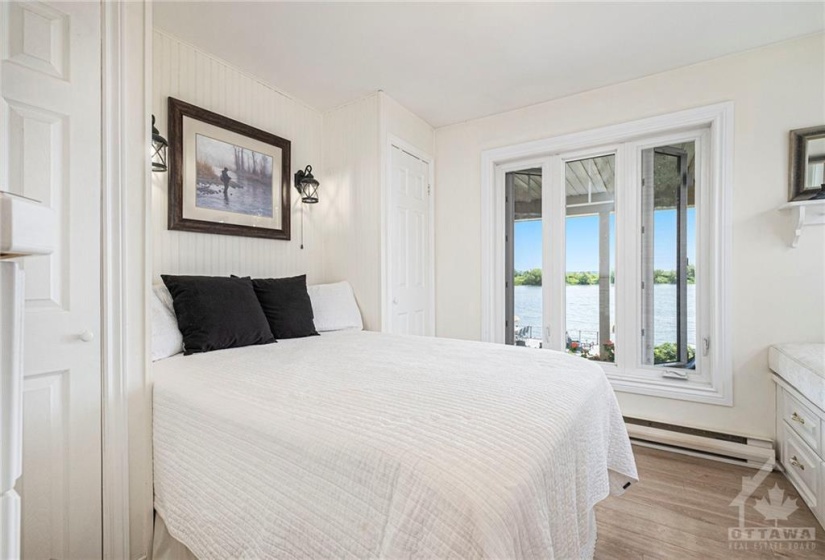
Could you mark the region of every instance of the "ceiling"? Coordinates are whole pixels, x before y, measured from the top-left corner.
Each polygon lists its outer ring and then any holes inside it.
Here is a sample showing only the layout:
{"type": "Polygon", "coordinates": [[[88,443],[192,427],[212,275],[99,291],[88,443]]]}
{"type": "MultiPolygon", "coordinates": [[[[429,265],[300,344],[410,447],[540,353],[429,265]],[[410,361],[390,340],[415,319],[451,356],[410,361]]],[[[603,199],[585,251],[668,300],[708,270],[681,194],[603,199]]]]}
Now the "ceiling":
{"type": "Polygon", "coordinates": [[[327,110],[380,89],[436,127],[481,117],[656,73],[825,29],[825,4],[821,3],[509,3],[374,3],[174,2],[156,1],[153,8],[155,26],[237,66],[318,109],[327,110]]]}

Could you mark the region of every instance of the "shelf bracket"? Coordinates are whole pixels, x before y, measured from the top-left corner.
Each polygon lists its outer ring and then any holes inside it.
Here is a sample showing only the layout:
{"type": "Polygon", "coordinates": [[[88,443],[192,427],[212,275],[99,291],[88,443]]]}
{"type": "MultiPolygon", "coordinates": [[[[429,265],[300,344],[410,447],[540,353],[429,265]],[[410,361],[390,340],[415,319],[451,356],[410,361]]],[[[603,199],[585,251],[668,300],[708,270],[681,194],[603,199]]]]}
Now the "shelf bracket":
{"type": "Polygon", "coordinates": [[[817,225],[825,225],[825,199],[807,201],[791,202],[779,208],[780,210],[787,211],[791,211],[795,213],[794,228],[793,238],[790,245],[793,248],[797,248],[801,237],[806,227],[817,225]]]}

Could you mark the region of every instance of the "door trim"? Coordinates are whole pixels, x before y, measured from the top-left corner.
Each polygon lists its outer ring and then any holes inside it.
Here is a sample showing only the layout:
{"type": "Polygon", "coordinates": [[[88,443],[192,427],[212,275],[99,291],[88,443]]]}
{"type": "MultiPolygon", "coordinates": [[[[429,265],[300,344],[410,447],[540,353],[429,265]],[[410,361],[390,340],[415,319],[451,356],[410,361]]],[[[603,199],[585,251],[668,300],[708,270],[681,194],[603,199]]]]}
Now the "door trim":
{"type": "Polygon", "coordinates": [[[122,232],[122,192],[124,153],[123,132],[124,118],[123,59],[124,53],[123,6],[118,3],[102,3],[102,99],[101,148],[102,160],[101,253],[102,299],[101,304],[102,366],[101,403],[102,425],[102,512],[103,558],[129,557],[129,472],[128,449],[128,429],[127,401],[123,368],[123,326],[119,320],[123,310],[123,260],[119,251],[113,250],[121,244],[122,232]]]}
{"type": "Polygon", "coordinates": [[[382,298],[381,327],[381,332],[389,332],[391,327],[390,280],[391,276],[390,245],[389,241],[392,203],[392,151],[394,147],[399,149],[426,163],[428,167],[429,192],[428,197],[428,231],[429,257],[427,262],[429,283],[428,296],[428,305],[429,319],[426,326],[428,336],[435,336],[435,266],[434,197],[435,193],[434,174],[434,157],[396,136],[388,133],[387,138],[384,166],[385,179],[382,191],[383,203],[381,207],[382,217],[382,256],[381,279],[382,298]]]}
{"type": "Polygon", "coordinates": [[[151,0],[137,2],[101,2],[102,29],[101,76],[102,83],[101,166],[102,191],[101,218],[101,333],[102,511],[103,559],[147,558],[151,541],[152,506],[150,409],[147,390],[148,322],[148,231],[145,218],[148,214],[151,190],[148,155],[151,136],[151,0]]]}

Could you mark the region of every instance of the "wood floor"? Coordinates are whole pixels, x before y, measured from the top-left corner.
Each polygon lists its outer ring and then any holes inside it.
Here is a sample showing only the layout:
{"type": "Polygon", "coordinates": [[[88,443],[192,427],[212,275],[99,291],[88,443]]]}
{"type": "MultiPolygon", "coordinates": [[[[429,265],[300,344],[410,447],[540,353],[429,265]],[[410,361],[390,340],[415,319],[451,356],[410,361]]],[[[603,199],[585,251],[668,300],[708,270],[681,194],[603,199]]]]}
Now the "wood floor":
{"type": "Polygon", "coordinates": [[[825,532],[784,475],[773,471],[746,502],[745,527],[774,527],[774,521],[768,521],[754,507],[756,500],[764,497],[775,484],[783,490],[786,498],[796,499],[799,508],[784,521],[778,521],[778,527],[815,527],[816,541],[807,544],[808,550],[799,549],[799,543],[777,542],[731,542],[728,538],[728,528],[739,527],[739,509],[730,505],[742,489],[742,476],[752,477],[757,471],[753,469],[646,448],[634,446],[640,480],[621,497],[610,497],[597,506],[598,538],[595,560],[682,560],[793,558],[825,558],[825,532]]]}

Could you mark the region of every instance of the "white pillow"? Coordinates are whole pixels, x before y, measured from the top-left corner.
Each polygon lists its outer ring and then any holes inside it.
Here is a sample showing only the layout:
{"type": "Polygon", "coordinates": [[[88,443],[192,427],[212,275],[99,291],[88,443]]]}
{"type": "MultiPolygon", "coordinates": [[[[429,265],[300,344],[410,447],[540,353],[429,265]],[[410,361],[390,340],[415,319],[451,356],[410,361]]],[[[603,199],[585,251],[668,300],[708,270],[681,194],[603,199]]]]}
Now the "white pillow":
{"type": "Polygon", "coordinates": [[[151,301],[151,352],[152,362],[178,354],[183,351],[183,340],[174,311],[172,297],[165,285],[160,284],[153,286],[151,301]]]}
{"type": "Polygon", "coordinates": [[[313,310],[315,327],[318,332],[352,329],[363,330],[363,324],[360,312],[357,305],[351,285],[345,281],[336,283],[308,286],[307,290],[311,300],[313,310]]]}

